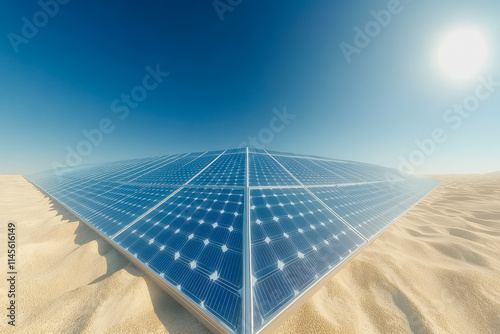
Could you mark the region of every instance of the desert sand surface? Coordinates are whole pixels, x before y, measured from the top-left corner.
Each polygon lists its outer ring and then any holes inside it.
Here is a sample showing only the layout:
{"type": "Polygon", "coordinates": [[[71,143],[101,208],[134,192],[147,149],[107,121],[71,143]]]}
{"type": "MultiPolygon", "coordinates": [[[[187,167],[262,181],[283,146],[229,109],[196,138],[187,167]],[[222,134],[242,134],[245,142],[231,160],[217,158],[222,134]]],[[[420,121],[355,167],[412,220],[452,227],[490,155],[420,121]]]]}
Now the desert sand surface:
{"type": "MultiPolygon", "coordinates": [[[[285,321],[279,330],[279,334],[311,333],[500,333],[500,173],[485,175],[462,175],[436,176],[444,181],[441,185],[382,234],[285,321]]],[[[0,176],[0,220],[1,266],[6,277],[7,222],[16,222],[18,243],[17,324],[16,328],[6,325],[7,281],[2,278],[0,288],[1,318],[0,333],[209,333],[206,328],[95,233],[67,211],[20,176],[0,176]]]]}

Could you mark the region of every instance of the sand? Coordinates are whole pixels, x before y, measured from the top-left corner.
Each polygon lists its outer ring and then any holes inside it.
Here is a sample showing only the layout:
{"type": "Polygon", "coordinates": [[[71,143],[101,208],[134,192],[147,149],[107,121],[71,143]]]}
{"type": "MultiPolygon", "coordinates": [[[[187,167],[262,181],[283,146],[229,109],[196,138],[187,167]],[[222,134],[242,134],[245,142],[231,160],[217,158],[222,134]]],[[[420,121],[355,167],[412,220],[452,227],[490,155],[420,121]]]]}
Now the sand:
{"type": "MultiPolygon", "coordinates": [[[[464,175],[438,176],[444,181],[437,189],[382,234],[282,324],[279,333],[500,333],[500,173],[487,175],[464,175]]],[[[18,240],[17,325],[15,329],[6,324],[7,282],[2,276],[0,287],[0,333],[209,333],[207,329],[128,261],[69,212],[55,203],[20,176],[0,176],[0,245],[0,268],[6,277],[7,222],[16,222],[18,240]]]]}

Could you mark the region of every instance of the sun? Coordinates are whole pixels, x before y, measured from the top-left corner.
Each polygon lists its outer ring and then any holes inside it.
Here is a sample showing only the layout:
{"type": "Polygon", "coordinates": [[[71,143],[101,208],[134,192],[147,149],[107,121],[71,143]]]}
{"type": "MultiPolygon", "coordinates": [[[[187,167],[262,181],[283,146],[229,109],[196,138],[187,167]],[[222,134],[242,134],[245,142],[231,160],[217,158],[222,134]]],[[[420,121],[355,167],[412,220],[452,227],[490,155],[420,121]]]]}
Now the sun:
{"type": "Polygon", "coordinates": [[[485,65],[488,55],[487,44],[483,35],[476,30],[472,29],[457,29],[444,36],[439,46],[438,53],[438,62],[441,69],[445,74],[454,79],[461,80],[468,79],[478,74],[485,65]]]}

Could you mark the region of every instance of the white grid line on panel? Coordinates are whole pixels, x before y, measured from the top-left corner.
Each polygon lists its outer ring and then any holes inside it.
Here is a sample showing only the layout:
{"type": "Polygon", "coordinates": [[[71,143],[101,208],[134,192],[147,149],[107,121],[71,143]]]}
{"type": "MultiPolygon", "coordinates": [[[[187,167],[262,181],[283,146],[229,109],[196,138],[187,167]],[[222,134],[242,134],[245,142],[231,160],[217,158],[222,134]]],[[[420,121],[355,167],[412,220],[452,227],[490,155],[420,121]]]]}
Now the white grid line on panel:
{"type": "MultiPolygon", "coordinates": [[[[366,163],[355,162],[357,161],[340,160],[324,157],[326,158],[310,156],[302,155],[293,155],[282,153],[284,154],[273,154],[276,156],[294,158],[304,159],[311,160],[316,160],[334,162],[342,163],[347,164],[352,164],[363,165],[366,163]]],[[[264,152],[250,152],[251,154],[270,155],[266,150],[265,154],[264,152]]]]}
{"type": "MultiPolygon", "coordinates": [[[[136,177],[126,182],[128,183],[151,172],[158,169],[168,165],[175,161],[176,161],[183,158],[187,156],[189,154],[186,154],[179,156],[174,159],[169,159],[171,160],[166,161],[166,163],[159,166],[143,173],[144,174],[139,175],[136,177]]],[[[201,155],[194,159],[193,161],[199,158],[201,155]]],[[[206,153],[206,152],[202,154],[202,155],[206,153]]],[[[189,161],[188,165],[190,163],[189,161]]]]}
{"type": "MultiPolygon", "coordinates": [[[[366,185],[383,183],[387,183],[389,181],[370,181],[366,182],[356,182],[352,183],[332,184],[308,185],[307,187],[310,188],[331,187],[344,187],[360,185],[366,185]]],[[[253,189],[284,189],[299,188],[302,186],[294,185],[289,186],[281,185],[275,185],[271,186],[251,186],[248,188],[253,189]]],[[[404,181],[402,180],[395,180],[394,182],[400,181],[404,181]]],[[[305,187],[302,183],[300,184],[304,187],[305,187]]]]}
{"type": "MultiPolygon", "coordinates": [[[[171,159],[164,161],[156,168],[154,169],[160,168],[169,164],[189,154],[190,153],[187,153],[180,157],[174,158],[176,159],[171,159]]],[[[112,191],[118,188],[123,185],[128,185],[128,183],[126,182],[108,181],[110,182],[120,184],[119,186],[114,187],[103,193],[98,196],[100,196],[112,191]]],[[[101,181],[103,180],[91,178],[81,178],[78,180],[91,181],[101,181]]],[[[73,188],[76,188],[79,184],[80,183],[77,183],[72,186],[65,189],[70,190],[73,188]]],[[[90,184],[90,185],[79,188],[79,190],[84,190],[92,186],[92,184],[90,184]]],[[[132,166],[126,169],[132,169],[136,167],[138,165],[140,166],[141,162],[136,165],[132,166]]],[[[154,164],[158,162],[161,158],[159,159],[151,162],[151,164],[154,164]]],[[[125,172],[124,170],[118,172],[118,176],[119,175],[125,172]]],[[[72,178],[64,177],[65,178],[69,180],[72,178]]]]}
{"type": "MultiPolygon", "coordinates": [[[[110,171],[107,173],[112,173],[106,175],[106,178],[119,176],[129,170],[133,170],[138,167],[143,166],[145,161],[141,160],[131,165],[126,165],[125,167],[121,165],[115,165],[121,163],[119,162],[104,163],[110,171]]],[[[161,162],[167,158],[170,159],[174,157],[171,155],[169,156],[161,156],[157,158],[152,158],[152,160],[146,163],[146,165],[153,165],[160,161],[161,162]]],[[[94,180],[101,178],[95,177],[103,174],[102,168],[101,170],[92,172],[89,176],[82,179],[90,179],[94,180]]],[[[77,167],[70,170],[70,171],[74,171],[79,168],[77,167]]]]}
{"type": "MultiPolygon", "coordinates": [[[[140,261],[125,249],[115,242],[109,237],[105,235],[91,224],[74,212],[68,207],[54,197],[47,193],[50,196],[63,207],[81,220],[93,231],[105,240],[109,242],[111,246],[115,248],[118,252],[126,257],[140,269],[144,271],[149,277],[171,296],[183,306],[188,308],[188,311],[196,316],[197,319],[202,321],[205,325],[209,324],[211,329],[217,329],[217,332],[222,333],[236,333],[224,323],[216,317],[219,315],[206,308],[201,309],[198,303],[194,302],[191,298],[179,292],[171,283],[167,281],[161,276],[152,270],[144,263],[140,261]],[[218,326],[220,327],[214,327],[214,323],[218,326]],[[198,317],[198,315],[202,316],[203,318],[198,317]],[[194,310],[196,314],[192,313],[194,310]],[[222,328],[225,331],[221,331],[222,328]],[[206,318],[207,315],[209,319],[206,318]]],[[[33,182],[25,177],[29,182],[46,193],[43,189],[33,182]]]]}
{"type": "MultiPolygon", "coordinates": [[[[189,154],[185,154],[181,156],[177,156],[177,157],[173,159],[169,158],[169,160],[164,161],[151,170],[147,171],[131,180],[134,180],[140,177],[157,169],[161,168],[170,164],[173,162],[178,160],[184,157],[189,154]]],[[[120,185],[109,190],[99,195],[100,196],[101,196],[118,188],[124,185],[133,185],[142,186],[139,184],[131,184],[128,182],[116,182],[120,184],[120,185]]],[[[149,166],[149,168],[153,167],[154,166],[149,166]]],[[[133,174],[137,174],[139,171],[138,172],[133,174]]]]}
{"type": "Polygon", "coordinates": [[[249,178],[249,157],[248,146],[246,150],[245,176],[244,205],[243,236],[243,271],[242,282],[243,286],[242,291],[242,327],[241,334],[253,334],[253,299],[252,276],[251,238],[250,219],[250,201],[249,178]]]}
{"type": "MultiPolygon", "coordinates": [[[[119,231],[109,238],[113,239],[112,240],[129,228],[131,226],[151,212],[153,211],[181,190],[183,187],[181,186],[175,191],[159,202],[154,206],[130,223],[124,227],[119,231]]],[[[223,155],[225,151],[220,154],[214,159],[195,175],[184,184],[188,184],[190,182],[194,179],[205,170],[214,162],[221,156],[223,155]]],[[[195,159],[195,160],[205,154],[206,152],[201,155],[195,159]]]]}
{"type": "Polygon", "coordinates": [[[341,221],[346,224],[346,225],[366,242],[367,240],[364,236],[357,231],[357,230],[341,217],[334,211],[322,201],[313,193],[305,186],[287,169],[276,159],[270,154],[265,150],[268,155],[273,159],[300,184],[302,188],[303,188],[320,203],[328,210],[333,214],[341,221]]]}
{"type": "Polygon", "coordinates": [[[149,184],[135,183],[120,183],[123,185],[139,186],[144,187],[148,187],[169,188],[183,187],[186,188],[203,188],[224,189],[243,189],[246,187],[242,186],[238,186],[220,185],[213,185],[207,184],[209,185],[191,184],[153,184],[147,183],[149,184]]]}
{"type": "MultiPolygon", "coordinates": [[[[134,170],[135,168],[144,166],[144,161],[140,161],[135,164],[131,166],[129,166],[125,168],[119,169],[120,166],[116,166],[114,171],[110,174],[107,174],[106,177],[109,178],[114,177],[118,177],[124,173],[130,170],[134,170]]],[[[153,160],[148,163],[148,168],[160,161],[173,158],[173,156],[169,155],[171,156],[161,156],[157,158],[153,158],[153,160]]],[[[103,174],[102,171],[101,171],[91,174],[89,178],[93,179],[92,175],[93,176],[101,174],[103,174]]],[[[112,165],[116,163],[108,163],[113,167],[112,165]]]]}
{"type": "MultiPolygon", "coordinates": [[[[210,155],[211,162],[184,184],[168,185],[163,185],[132,183],[126,180],[121,182],[114,180],[109,181],[112,185],[97,187],[95,193],[101,196],[119,187],[115,187],[116,184],[142,187],[146,188],[153,187],[170,187],[178,190],[164,198],[158,195],[158,199],[162,199],[161,203],[152,208],[141,217],[149,214],[184,188],[195,188],[242,189],[245,197],[243,205],[243,230],[247,229],[247,235],[243,235],[243,241],[248,240],[249,249],[243,254],[243,269],[241,297],[242,309],[240,328],[235,329],[239,333],[249,334],[254,332],[253,312],[252,263],[250,217],[250,190],[255,189],[289,189],[293,188],[302,189],[318,201],[318,203],[334,215],[355,233],[359,235],[356,229],[339,216],[333,209],[317,197],[313,192],[320,187],[331,187],[338,188],[359,185],[369,185],[367,192],[377,196],[387,196],[382,192],[387,191],[386,185],[396,184],[396,181],[406,181],[406,179],[398,180],[385,180],[327,185],[314,185],[306,186],[301,182],[275,158],[281,156],[307,160],[317,160],[312,162],[323,168],[329,170],[320,164],[320,160],[329,161],[333,160],[273,153],[264,150],[257,153],[250,153],[246,147],[245,176],[245,186],[203,185],[188,184],[196,178],[223,155],[234,154],[224,151],[214,158],[210,155]],[[299,183],[294,186],[249,186],[249,154],[268,155],[288,174],[299,183]],[[249,274],[245,273],[245,264],[249,264],[249,274]],[[246,291],[246,281],[251,290],[246,291]],[[110,189],[102,193],[98,193],[106,189],[110,189]]],[[[64,191],[79,190],[95,187],[96,182],[106,181],[107,173],[111,173],[115,179],[124,175],[131,177],[138,174],[146,174],[152,172],[151,168],[158,169],[181,158],[180,154],[175,155],[156,157],[149,160],[145,159],[135,159],[127,163],[105,164],[103,171],[99,171],[92,167],[81,169],[77,168],[72,178],[64,177],[63,185],[64,191]],[[82,179],[81,175],[91,175],[82,179]],[[66,189],[65,184],[72,185],[66,189]]],[[[325,274],[299,294],[295,296],[292,303],[285,304],[255,332],[268,332],[281,318],[286,313],[293,308],[297,301],[304,297],[336,270],[382,233],[398,219],[436,188],[435,184],[423,197],[421,190],[404,201],[412,203],[409,208],[398,202],[398,206],[406,209],[366,242],[362,243],[360,248],[353,252],[337,265],[332,268],[325,274]],[[417,202],[413,204],[413,198],[421,197],[417,202]]],[[[220,315],[200,305],[181,293],[161,276],[156,275],[146,264],[138,262],[139,267],[158,280],[164,289],[168,288],[169,293],[186,300],[190,310],[203,315],[203,319],[208,319],[209,324],[216,323],[222,327],[215,330],[233,333],[233,329],[226,326],[220,319],[220,315]]],[[[372,180],[372,176],[379,177],[376,173],[367,172],[363,168],[350,170],[345,167],[340,167],[340,171],[347,170],[352,175],[372,180]]],[[[407,198],[403,195],[412,195],[412,191],[407,189],[405,182],[392,194],[398,199],[407,198]]],[[[118,234],[111,237],[107,237],[85,221],[83,221],[113,245],[113,240],[118,234]]],[[[192,160],[182,165],[185,167],[208,152],[192,154],[192,160]]],[[[134,261],[134,257],[116,245],[118,250],[134,261]]],[[[60,184],[54,183],[49,188],[59,189],[60,184]]],[[[198,161],[198,169],[206,163],[198,161]]],[[[188,153],[181,157],[188,157],[188,153]]],[[[362,235],[362,240],[367,240],[362,235]]],[[[323,200],[327,202],[329,198],[323,200]]],[[[135,222],[141,218],[140,216],[135,222]]]]}

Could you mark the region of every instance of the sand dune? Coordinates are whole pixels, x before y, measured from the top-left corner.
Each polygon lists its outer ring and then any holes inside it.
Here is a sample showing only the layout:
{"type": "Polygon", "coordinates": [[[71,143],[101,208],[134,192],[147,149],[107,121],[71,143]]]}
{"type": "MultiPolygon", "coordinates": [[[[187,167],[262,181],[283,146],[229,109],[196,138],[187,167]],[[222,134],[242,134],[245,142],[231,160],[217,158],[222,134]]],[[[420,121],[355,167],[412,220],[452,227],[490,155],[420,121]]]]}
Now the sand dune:
{"type": "MultiPolygon", "coordinates": [[[[500,333],[500,174],[462,176],[438,176],[444,180],[438,188],[380,236],[286,321],[279,330],[281,334],[310,333],[500,333]]],[[[4,313],[0,325],[0,333],[208,333],[207,329],[137,269],[70,213],[55,203],[20,176],[0,176],[0,221],[3,227],[0,231],[0,243],[7,244],[6,222],[15,221],[18,229],[18,316],[16,329],[7,326],[4,313]]],[[[7,306],[6,281],[2,278],[0,303],[7,306]]],[[[6,264],[6,251],[0,253],[0,263],[6,264]]]]}

